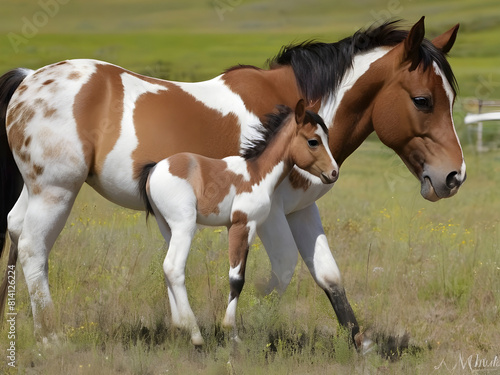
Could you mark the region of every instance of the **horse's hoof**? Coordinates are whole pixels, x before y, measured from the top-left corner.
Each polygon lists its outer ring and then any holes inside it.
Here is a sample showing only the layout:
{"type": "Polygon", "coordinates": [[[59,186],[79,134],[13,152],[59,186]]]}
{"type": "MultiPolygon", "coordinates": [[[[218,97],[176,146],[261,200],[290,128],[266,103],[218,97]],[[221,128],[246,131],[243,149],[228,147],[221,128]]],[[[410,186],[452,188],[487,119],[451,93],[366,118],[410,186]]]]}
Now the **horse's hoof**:
{"type": "Polygon", "coordinates": [[[369,336],[364,334],[360,332],[355,335],[354,339],[356,347],[359,353],[363,355],[366,355],[372,352],[376,347],[376,343],[368,337],[369,336]]]}
{"type": "Polygon", "coordinates": [[[196,332],[198,333],[194,333],[191,337],[191,341],[192,343],[195,347],[200,347],[204,345],[204,341],[200,332],[196,332]]]}
{"type": "Polygon", "coordinates": [[[45,350],[60,347],[62,344],[61,339],[59,335],[55,333],[51,333],[46,336],[39,338],[38,347],[45,350]]]}
{"type": "Polygon", "coordinates": [[[237,344],[241,344],[243,342],[236,333],[235,336],[234,334],[231,338],[231,341],[237,344]]]}

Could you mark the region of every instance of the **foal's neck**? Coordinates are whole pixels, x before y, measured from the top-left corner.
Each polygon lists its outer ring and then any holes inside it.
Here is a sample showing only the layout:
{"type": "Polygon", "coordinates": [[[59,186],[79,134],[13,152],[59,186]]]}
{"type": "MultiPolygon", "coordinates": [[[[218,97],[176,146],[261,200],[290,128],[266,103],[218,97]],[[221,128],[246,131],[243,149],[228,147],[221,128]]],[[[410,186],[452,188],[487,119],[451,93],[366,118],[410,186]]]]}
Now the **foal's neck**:
{"type": "Polygon", "coordinates": [[[279,129],[277,134],[270,140],[261,154],[254,158],[247,160],[248,169],[254,183],[258,183],[266,178],[272,172],[276,173],[275,168],[282,163],[281,171],[272,182],[268,192],[272,193],[277,186],[290,172],[294,165],[292,158],[290,146],[296,134],[296,126],[294,121],[289,121],[279,129]]]}

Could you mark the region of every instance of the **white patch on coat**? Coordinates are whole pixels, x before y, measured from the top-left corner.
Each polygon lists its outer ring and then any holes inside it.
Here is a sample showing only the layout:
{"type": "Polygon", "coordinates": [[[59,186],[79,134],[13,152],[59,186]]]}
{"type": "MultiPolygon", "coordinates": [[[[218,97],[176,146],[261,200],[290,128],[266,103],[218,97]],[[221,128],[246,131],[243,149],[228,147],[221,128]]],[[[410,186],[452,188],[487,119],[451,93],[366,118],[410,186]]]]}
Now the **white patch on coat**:
{"type": "Polygon", "coordinates": [[[459,138],[457,134],[456,129],[453,118],[453,109],[454,95],[452,87],[443,73],[439,68],[436,62],[433,62],[433,67],[435,72],[441,79],[443,83],[443,86],[449,101],[450,114],[450,118],[455,136],[458,143],[460,147],[462,154],[462,163],[461,168],[459,174],[462,182],[465,177],[466,169],[466,165],[464,160],[462,148],[459,138]]]}
{"type": "Polygon", "coordinates": [[[121,74],[122,83],[124,88],[124,104],[123,113],[119,138],[113,148],[106,157],[99,179],[98,185],[92,186],[104,196],[109,198],[114,201],[131,208],[142,209],[142,202],[137,199],[137,183],[133,177],[133,163],[132,154],[138,145],[138,141],[133,120],[135,107],[137,101],[140,96],[146,93],[157,93],[168,89],[164,86],[151,83],[125,72],[121,74]]]}
{"type": "Polygon", "coordinates": [[[173,83],[208,107],[219,112],[223,117],[233,113],[238,119],[241,128],[240,143],[244,147],[251,146],[249,140],[256,141],[254,140],[263,138],[259,130],[261,126],[260,120],[255,114],[248,111],[241,97],[230,89],[225,83],[221,75],[210,80],[202,82],[192,83],[175,82],[173,83]]]}

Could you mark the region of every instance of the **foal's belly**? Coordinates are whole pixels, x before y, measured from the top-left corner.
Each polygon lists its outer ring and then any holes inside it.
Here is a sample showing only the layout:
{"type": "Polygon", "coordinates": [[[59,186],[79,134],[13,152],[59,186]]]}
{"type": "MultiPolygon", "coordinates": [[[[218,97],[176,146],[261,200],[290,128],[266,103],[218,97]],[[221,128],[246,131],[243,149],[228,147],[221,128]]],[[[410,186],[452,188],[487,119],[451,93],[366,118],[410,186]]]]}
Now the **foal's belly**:
{"type": "Polygon", "coordinates": [[[204,226],[216,227],[219,226],[229,226],[230,224],[230,214],[218,215],[213,215],[205,216],[198,214],[197,219],[197,224],[204,226]]]}

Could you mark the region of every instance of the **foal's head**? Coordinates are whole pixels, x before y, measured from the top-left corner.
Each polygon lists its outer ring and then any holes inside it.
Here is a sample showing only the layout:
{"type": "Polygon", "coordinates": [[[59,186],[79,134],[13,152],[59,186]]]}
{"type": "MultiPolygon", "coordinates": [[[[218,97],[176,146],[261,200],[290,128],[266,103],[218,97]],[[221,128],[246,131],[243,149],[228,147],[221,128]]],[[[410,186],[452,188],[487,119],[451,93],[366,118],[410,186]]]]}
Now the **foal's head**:
{"type": "Polygon", "coordinates": [[[320,178],[324,184],[336,182],[338,175],[338,166],[332,155],[328,146],[328,129],[319,115],[305,109],[305,101],[301,98],[294,109],[284,105],[278,105],[275,112],[267,114],[260,130],[260,136],[248,142],[240,154],[247,160],[258,158],[267,150],[266,159],[268,159],[270,154],[274,154],[276,161],[288,159],[300,168],[320,178]],[[280,138],[281,142],[273,142],[280,138]],[[275,144],[270,147],[271,142],[275,144]]]}
{"type": "Polygon", "coordinates": [[[291,158],[296,166],[320,178],[323,183],[327,184],[334,183],[338,177],[338,166],[332,155],[328,146],[328,130],[321,117],[317,114],[305,109],[305,103],[302,98],[297,104],[294,112],[294,116],[290,116],[288,121],[294,121],[296,128],[296,133],[290,145],[291,158]]]}

